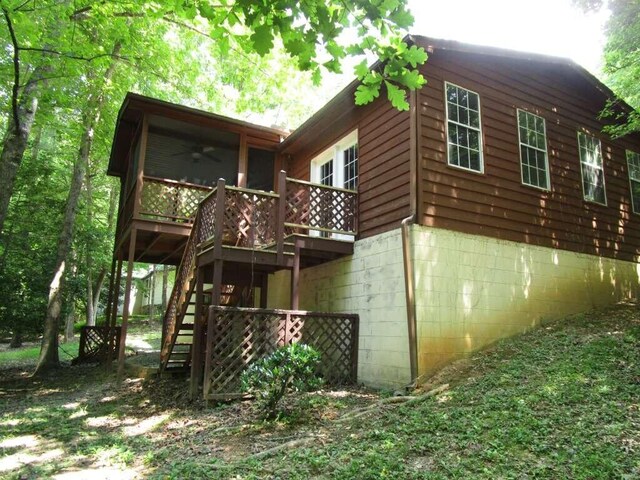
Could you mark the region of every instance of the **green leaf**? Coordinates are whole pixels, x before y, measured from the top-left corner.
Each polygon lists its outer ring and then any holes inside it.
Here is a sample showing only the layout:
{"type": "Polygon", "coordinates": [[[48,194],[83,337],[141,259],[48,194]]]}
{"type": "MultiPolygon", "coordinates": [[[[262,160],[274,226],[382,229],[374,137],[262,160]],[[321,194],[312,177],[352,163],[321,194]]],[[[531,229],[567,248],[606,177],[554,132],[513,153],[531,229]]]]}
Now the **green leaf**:
{"type": "Polygon", "coordinates": [[[357,88],[355,94],[355,101],[356,105],[364,105],[370,103],[379,96],[380,85],[370,85],[360,84],[357,88]]]}
{"type": "Polygon", "coordinates": [[[359,80],[361,80],[370,72],[367,61],[365,58],[364,60],[357,65],[355,66],[354,71],[355,74],[359,80]]]}
{"type": "Polygon", "coordinates": [[[385,80],[385,84],[387,89],[387,95],[393,106],[399,110],[404,111],[409,110],[409,104],[406,99],[406,92],[398,87],[389,82],[385,80]]]}
{"type": "Polygon", "coordinates": [[[268,25],[262,24],[254,29],[254,33],[250,36],[251,42],[252,40],[254,50],[260,55],[263,56],[267,54],[274,46],[273,40],[273,36],[272,27],[268,25]]]}
{"type": "Polygon", "coordinates": [[[405,29],[413,25],[414,23],[414,18],[412,14],[407,10],[403,9],[399,9],[389,15],[389,19],[395,23],[399,27],[405,29]]]}
{"type": "Polygon", "coordinates": [[[422,75],[418,70],[405,70],[401,77],[401,81],[403,85],[412,90],[420,88],[427,82],[422,75]]]}
{"type": "Polygon", "coordinates": [[[402,55],[403,59],[408,63],[414,68],[426,62],[427,58],[427,54],[422,47],[417,47],[413,45],[402,55]]]}

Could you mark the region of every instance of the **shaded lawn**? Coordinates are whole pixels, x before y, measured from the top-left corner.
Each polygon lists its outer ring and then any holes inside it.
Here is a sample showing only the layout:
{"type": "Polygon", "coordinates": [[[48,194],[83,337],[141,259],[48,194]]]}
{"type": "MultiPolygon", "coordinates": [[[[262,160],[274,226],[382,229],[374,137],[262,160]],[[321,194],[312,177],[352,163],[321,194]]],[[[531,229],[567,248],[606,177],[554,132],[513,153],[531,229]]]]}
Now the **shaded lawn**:
{"type": "MultiPolygon", "coordinates": [[[[136,319],[130,325],[127,337],[127,342],[128,354],[140,352],[157,351],[160,349],[161,337],[161,328],[160,324],[146,322],[145,320],[136,319]]],[[[35,367],[40,351],[40,342],[30,342],[23,347],[15,349],[7,348],[0,349],[0,369],[15,367],[31,368],[35,367]]],[[[69,362],[77,357],[79,345],[79,334],[76,334],[72,341],[65,343],[60,343],[58,351],[61,362],[69,362]]]]}
{"type": "Polygon", "coordinates": [[[71,367],[47,379],[26,379],[19,370],[4,371],[0,386],[0,474],[13,478],[42,478],[61,474],[63,478],[149,477],[154,478],[409,478],[640,478],[640,314],[635,306],[622,306],[575,317],[499,344],[449,368],[438,375],[426,389],[446,382],[452,385],[445,393],[412,405],[386,405],[368,415],[344,422],[335,421],[344,413],[377,400],[377,395],[357,390],[306,395],[291,399],[304,407],[279,422],[266,425],[255,418],[248,401],[207,408],[200,402],[188,403],[184,379],[114,381],[112,376],[95,368],[71,367]],[[312,446],[297,448],[259,460],[246,459],[248,455],[294,439],[315,436],[312,446]],[[28,455],[46,454],[42,461],[29,461],[28,455]]]}

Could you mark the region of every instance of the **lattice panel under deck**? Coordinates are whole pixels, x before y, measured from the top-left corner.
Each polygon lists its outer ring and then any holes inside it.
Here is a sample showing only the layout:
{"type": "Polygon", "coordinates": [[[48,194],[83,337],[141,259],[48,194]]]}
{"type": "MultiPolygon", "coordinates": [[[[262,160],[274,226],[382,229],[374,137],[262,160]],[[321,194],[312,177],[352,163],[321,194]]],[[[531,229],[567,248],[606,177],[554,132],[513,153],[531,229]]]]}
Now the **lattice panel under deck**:
{"type": "Polygon", "coordinates": [[[269,354],[279,347],[296,342],[303,342],[316,348],[321,353],[322,363],[319,372],[328,383],[336,384],[356,382],[357,350],[357,315],[298,312],[244,308],[211,307],[209,320],[212,324],[212,335],[207,342],[207,353],[209,364],[209,371],[205,373],[204,398],[217,398],[240,394],[240,375],[252,362],[269,354]]]}

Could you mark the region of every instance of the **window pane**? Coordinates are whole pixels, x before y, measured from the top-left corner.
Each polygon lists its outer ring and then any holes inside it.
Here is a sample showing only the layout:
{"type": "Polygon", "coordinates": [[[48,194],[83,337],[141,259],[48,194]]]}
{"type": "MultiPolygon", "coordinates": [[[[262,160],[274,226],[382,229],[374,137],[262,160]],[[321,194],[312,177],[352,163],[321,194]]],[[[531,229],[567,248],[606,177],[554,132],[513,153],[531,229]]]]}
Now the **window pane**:
{"type": "Polygon", "coordinates": [[[534,186],[547,189],[549,187],[547,179],[548,173],[548,159],[546,149],[545,124],[543,118],[522,110],[518,110],[518,126],[520,134],[520,152],[523,184],[534,186]]]}
{"type": "Polygon", "coordinates": [[[358,153],[358,148],[357,144],[347,148],[344,152],[344,188],[355,190],[357,187],[358,171],[357,173],[358,153]]]}
{"type": "Polygon", "coordinates": [[[582,132],[578,132],[578,137],[579,151],[583,184],[584,199],[602,204],[606,204],[606,198],[604,174],[600,140],[594,137],[589,136],[582,132]]]}
{"type": "Polygon", "coordinates": [[[480,129],[479,98],[478,94],[450,84],[446,84],[447,107],[448,159],[449,164],[482,172],[481,134],[480,129]]]}

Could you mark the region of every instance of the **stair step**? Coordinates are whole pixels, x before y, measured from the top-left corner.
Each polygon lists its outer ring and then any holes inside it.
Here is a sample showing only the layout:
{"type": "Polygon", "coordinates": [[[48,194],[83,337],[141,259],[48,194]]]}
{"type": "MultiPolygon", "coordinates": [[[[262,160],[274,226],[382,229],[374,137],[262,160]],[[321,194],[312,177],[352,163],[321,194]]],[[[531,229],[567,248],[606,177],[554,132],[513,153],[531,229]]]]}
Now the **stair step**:
{"type": "Polygon", "coordinates": [[[191,352],[187,352],[171,351],[173,352],[169,355],[172,357],[177,356],[183,356],[187,355],[187,356],[191,354],[191,352]]]}
{"type": "Polygon", "coordinates": [[[193,330],[194,326],[194,324],[192,323],[186,323],[188,324],[183,323],[180,328],[180,330],[193,330]]]}
{"type": "Polygon", "coordinates": [[[191,347],[193,345],[192,343],[182,342],[176,342],[175,344],[174,342],[174,347],[177,346],[187,346],[191,347]]]}

